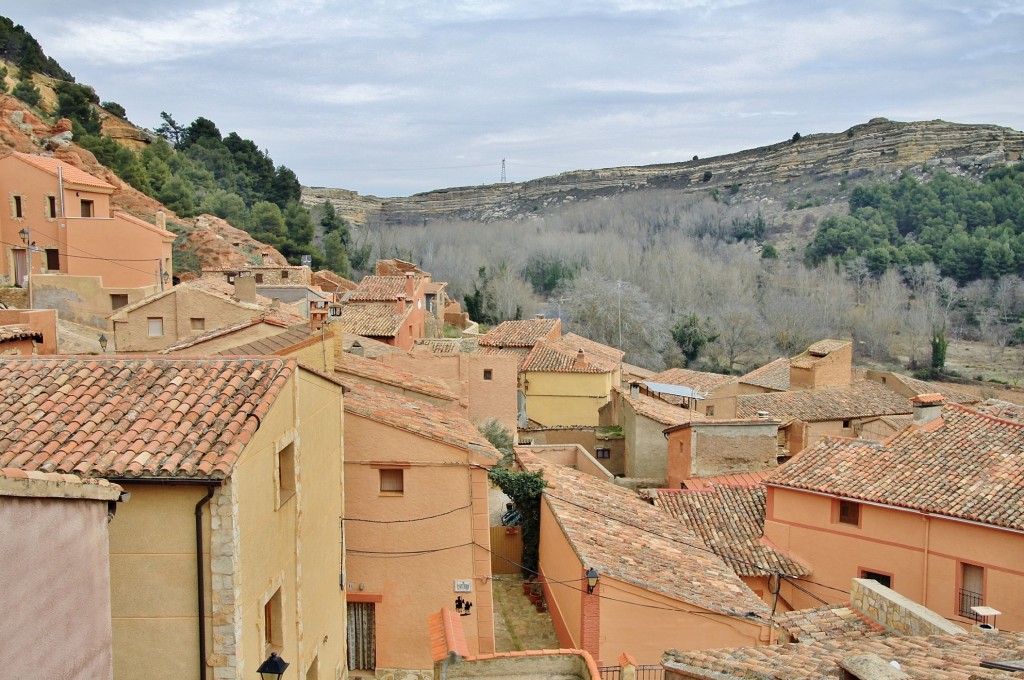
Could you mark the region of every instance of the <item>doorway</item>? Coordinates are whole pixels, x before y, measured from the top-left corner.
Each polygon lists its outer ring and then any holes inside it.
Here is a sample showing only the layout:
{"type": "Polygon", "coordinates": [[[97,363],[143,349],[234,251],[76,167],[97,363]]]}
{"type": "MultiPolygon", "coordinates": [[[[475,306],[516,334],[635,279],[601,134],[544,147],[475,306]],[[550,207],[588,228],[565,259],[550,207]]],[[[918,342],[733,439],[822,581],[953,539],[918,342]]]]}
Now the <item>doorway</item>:
{"type": "Polygon", "coordinates": [[[353,671],[359,670],[368,671],[375,671],[375,602],[347,602],[348,670],[353,671]]]}

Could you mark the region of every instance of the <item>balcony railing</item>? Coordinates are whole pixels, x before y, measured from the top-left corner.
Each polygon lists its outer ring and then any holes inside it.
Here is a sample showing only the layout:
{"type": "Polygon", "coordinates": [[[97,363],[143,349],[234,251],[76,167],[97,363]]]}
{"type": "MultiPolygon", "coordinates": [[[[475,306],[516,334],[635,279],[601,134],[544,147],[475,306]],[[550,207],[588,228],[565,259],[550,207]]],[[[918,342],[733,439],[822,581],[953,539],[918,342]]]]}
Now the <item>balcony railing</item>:
{"type": "Polygon", "coordinates": [[[983,605],[983,594],[960,588],[962,589],[958,589],[959,598],[959,615],[978,621],[982,618],[979,615],[972,611],[970,607],[983,605]]]}

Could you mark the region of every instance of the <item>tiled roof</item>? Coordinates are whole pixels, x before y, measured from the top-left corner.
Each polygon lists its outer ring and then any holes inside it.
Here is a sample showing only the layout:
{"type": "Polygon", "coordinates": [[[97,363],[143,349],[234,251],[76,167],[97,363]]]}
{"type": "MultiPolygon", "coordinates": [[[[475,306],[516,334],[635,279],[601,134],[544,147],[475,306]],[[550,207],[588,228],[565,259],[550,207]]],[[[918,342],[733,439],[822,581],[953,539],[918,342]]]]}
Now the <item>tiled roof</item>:
{"type": "Polygon", "coordinates": [[[447,355],[454,355],[459,354],[462,350],[462,345],[460,340],[453,338],[441,338],[437,339],[416,339],[414,343],[414,349],[420,349],[429,350],[430,354],[447,355]]]}
{"type": "Polygon", "coordinates": [[[850,341],[831,339],[823,339],[810,345],[804,353],[808,355],[818,357],[823,357],[836,350],[850,344],[850,341]]]}
{"type": "Polygon", "coordinates": [[[697,392],[708,393],[718,386],[734,381],[736,377],[716,373],[697,371],[681,368],[672,368],[657,374],[650,378],[651,382],[661,383],[692,388],[697,392]]]}
{"type": "Polygon", "coordinates": [[[339,323],[344,332],[371,337],[393,337],[397,335],[403,322],[410,310],[409,308],[402,312],[397,312],[395,303],[372,303],[366,304],[345,305],[339,323]]]}
{"type": "Polygon", "coordinates": [[[768,484],[804,489],[959,518],[1024,531],[1024,425],[981,414],[958,404],[942,406],[942,421],[901,431],[884,444],[871,444],[849,439],[825,438],[796,456],[781,467],[767,480],[768,484]]]}
{"type": "Polygon", "coordinates": [[[490,461],[500,460],[501,455],[471,423],[463,417],[414,399],[363,383],[347,380],[341,377],[347,389],[344,406],[346,413],[366,418],[433,440],[475,452],[481,457],[490,461]]]}
{"type": "Polygon", "coordinates": [[[776,391],[784,391],[790,389],[790,362],[788,358],[779,358],[738,378],[738,382],[752,385],[776,391]]]}
{"type": "Polygon", "coordinates": [[[921,395],[929,393],[940,393],[950,402],[965,404],[972,404],[982,401],[981,397],[968,391],[958,390],[947,384],[939,385],[935,383],[920,380],[904,375],[892,372],[886,375],[891,377],[900,383],[914,395],[921,395]]]}
{"type": "Polygon", "coordinates": [[[792,417],[807,422],[842,420],[863,417],[912,413],[912,408],[909,400],[897,394],[879,383],[867,380],[857,380],[848,386],[829,388],[811,391],[776,392],[751,395],[741,395],[736,398],[736,416],[743,418],[755,418],[758,412],[764,411],[774,418],[792,417]]]}
{"type": "Polygon", "coordinates": [[[345,352],[353,353],[354,348],[360,352],[362,357],[371,358],[379,357],[384,354],[399,352],[404,351],[394,346],[365,336],[343,331],[342,334],[342,347],[345,352]]]}
{"type": "Polygon", "coordinates": [[[319,342],[328,337],[333,337],[333,332],[329,332],[325,335],[319,331],[311,329],[308,325],[298,325],[276,334],[214,352],[214,356],[282,356],[319,342]]]}
{"type": "Polygon", "coordinates": [[[255,304],[240,302],[235,297],[234,286],[217,277],[204,277],[188,282],[173,286],[117,310],[111,316],[115,318],[123,318],[127,313],[146,306],[166,296],[189,290],[193,290],[220,298],[230,300],[235,304],[248,308],[261,315],[264,319],[277,322],[284,327],[294,325],[305,321],[301,314],[288,305],[275,305],[274,301],[261,295],[256,295],[255,304]]]}
{"type": "Polygon", "coordinates": [[[17,152],[13,151],[11,155],[23,161],[56,177],[58,172],[58,168],[62,168],[62,177],[66,183],[112,190],[114,186],[78,168],[52,157],[17,152]]]}
{"type": "Polygon", "coordinates": [[[640,382],[644,380],[652,379],[655,374],[655,372],[645,368],[624,362],[622,362],[622,372],[623,380],[627,382],[640,382]]]}
{"type": "Polygon", "coordinates": [[[72,473],[88,477],[226,479],[243,450],[295,368],[295,363],[279,359],[85,358],[69,357],[0,359],[0,467],[72,473]]]}
{"type": "Polygon", "coordinates": [[[42,342],[43,338],[42,332],[32,329],[30,325],[26,324],[11,324],[0,326],[0,342],[27,339],[33,339],[42,342]]]}
{"type": "Polygon", "coordinates": [[[760,543],[765,521],[766,491],[764,486],[712,486],[701,491],[669,489],[649,490],[655,501],[655,505],[661,507],[701,537],[705,543],[741,576],[762,576],[779,572],[793,576],[807,576],[810,571],[784,554],[760,543]]]}
{"type": "Polygon", "coordinates": [[[623,398],[633,409],[639,415],[646,417],[664,425],[671,426],[679,425],[696,420],[703,420],[707,417],[695,411],[670,404],[660,399],[641,394],[633,397],[628,390],[620,390],[623,398]]]}
{"type": "Polygon", "coordinates": [[[457,401],[458,397],[440,381],[385,364],[379,361],[365,358],[350,354],[344,354],[335,365],[335,372],[341,374],[410,390],[428,396],[449,401],[457,401]]]}
{"type": "Polygon", "coordinates": [[[260,323],[266,323],[284,328],[283,324],[275,320],[268,320],[256,317],[227,326],[211,329],[197,335],[188,337],[169,346],[159,353],[164,354],[172,354],[199,344],[244,330],[260,323]]]}
{"type": "Polygon", "coordinates": [[[983,402],[971,406],[972,409],[984,414],[1001,419],[1020,423],[1024,423],[1024,406],[1010,402],[1004,401],[997,399],[988,399],[983,402]]]}
{"type": "Polygon", "coordinates": [[[855,639],[888,635],[885,627],[872,620],[864,614],[845,605],[826,605],[817,608],[798,610],[777,614],[774,619],[798,642],[807,642],[830,639],[855,639]]]}
{"type": "MultiPolygon", "coordinates": [[[[364,277],[357,287],[346,295],[346,302],[374,302],[395,301],[406,296],[407,285],[405,276],[378,276],[373,275],[364,277]]],[[[420,277],[416,277],[415,286],[419,286],[420,277]]]]}
{"type": "Polygon", "coordinates": [[[1024,633],[1000,631],[996,633],[960,635],[936,635],[924,637],[880,636],[848,640],[840,639],[757,647],[735,648],[667,653],[664,658],[665,666],[689,673],[689,677],[727,680],[735,678],[769,680],[799,680],[817,678],[841,678],[842,671],[837,662],[845,658],[859,654],[875,654],[885,662],[896,661],[901,671],[914,680],[997,680],[1012,677],[1007,672],[979,667],[982,660],[1003,661],[1020,660],[1024,655],[1024,633]]]}
{"type": "Polygon", "coordinates": [[[539,340],[551,337],[554,331],[554,337],[561,333],[561,319],[532,319],[505,321],[481,336],[478,341],[481,346],[502,347],[517,347],[526,348],[533,347],[539,340]]]}
{"type": "Polygon", "coordinates": [[[759,484],[772,474],[775,470],[766,470],[761,472],[741,473],[689,478],[683,480],[684,488],[691,490],[700,490],[708,488],[712,486],[754,486],[759,484]]]}
{"type": "Polygon", "coordinates": [[[62,498],[104,500],[118,500],[123,488],[104,479],[83,478],[75,475],[0,467],[0,496],[62,498]]]}
{"type": "Polygon", "coordinates": [[[570,333],[555,341],[539,340],[520,365],[519,371],[582,373],[608,373],[618,369],[624,352],[592,341],[581,336],[570,333]],[[584,362],[578,362],[580,349],[583,351],[584,362]]]}
{"type": "Polygon", "coordinates": [[[332,291],[349,291],[357,288],[359,284],[338,275],[328,270],[320,270],[312,274],[312,281],[325,289],[329,289],[332,291]]]}
{"type": "Polygon", "coordinates": [[[726,564],[690,529],[661,510],[652,506],[631,490],[564,466],[549,462],[521,448],[516,448],[517,456],[528,470],[541,471],[548,485],[544,492],[544,498],[579,558],[587,567],[593,566],[601,574],[717,612],[735,614],[743,618],[749,611],[767,617],[768,609],[726,564]]]}

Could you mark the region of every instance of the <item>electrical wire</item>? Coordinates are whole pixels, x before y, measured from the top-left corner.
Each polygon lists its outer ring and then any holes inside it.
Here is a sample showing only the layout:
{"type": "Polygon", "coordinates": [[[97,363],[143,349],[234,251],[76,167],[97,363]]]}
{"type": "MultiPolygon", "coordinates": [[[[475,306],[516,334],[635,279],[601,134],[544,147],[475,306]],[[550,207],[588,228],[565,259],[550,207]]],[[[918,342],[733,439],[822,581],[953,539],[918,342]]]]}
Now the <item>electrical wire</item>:
{"type": "Polygon", "coordinates": [[[473,504],[468,504],[437,514],[428,516],[404,519],[386,520],[364,519],[365,518],[342,517],[341,520],[344,521],[383,524],[402,523],[406,523],[422,521],[444,516],[462,510],[470,508],[473,504]]]}
{"type": "Polygon", "coordinates": [[[351,553],[365,555],[376,558],[399,557],[411,557],[441,552],[458,548],[479,545],[471,541],[470,542],[457,545],[431,549],[402,551],[377,551],[346,548],[346,553],[351,553]]]}
{"type": "Polygon", "coordinates": [[[821,603],[826,605],[831,604],[814,593],[801,586],[797,583],[792,580],[788,577],[784,575],[780,575],[782,579],[788,582],[799,590],[817,600],[821,603]]]}

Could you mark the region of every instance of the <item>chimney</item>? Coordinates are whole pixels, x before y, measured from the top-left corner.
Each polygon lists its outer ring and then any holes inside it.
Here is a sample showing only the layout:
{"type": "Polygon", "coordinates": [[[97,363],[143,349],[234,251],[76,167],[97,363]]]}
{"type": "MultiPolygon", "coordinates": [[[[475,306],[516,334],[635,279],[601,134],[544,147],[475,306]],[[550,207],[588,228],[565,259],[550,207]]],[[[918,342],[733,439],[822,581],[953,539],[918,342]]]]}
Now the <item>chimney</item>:
{"type": "Polygon", "coordinates": [[[235,298],[241,302],[255,304],[256,302],[256,285],[255,278],[250,274],[246,272],[241,272],[235,276],[234,287],[235,298]]]}
{"type": "Polygon", "coordinates": [[[941,408],[945,403],[945,399],[941,393],[926,393],[915,396],[911,400],[913,407],[913,424],[916,426],[922,426],[928,424],[941,418],[941,408]]]}
{"type": "Polygon", "coordinates": [[[397,297],[396,312],[399,314],[403,314],[406,309],[406,295],[400,295],[397,297]]]}
{"type": "Polygon", "coordinates": [[[541,320],[545,318],[545,316],[543,313],[539,313],[535,315],[535,319],[541,320]]]}
{"type": "Polygon", "coordinates": [[[588,366],[584,350],[580,348],[575,359],[573,366],[575,368],[582,368],[588,366]]]}
{"type": "Polygon", "coordinates": [[[630,396],[635,398],[640,396],[640,384],[636,382],[630,382],[629,384],[630,392],[630,396]]]}
{"type": "Polygon", "coordinates": [[[411,302],[415,295],[415,288],[414,273],[410,272],[405,272],[406,282],[406,291],[405,295],[407,300],[411,302]]]}
{"type": "Polygon", "coordinates": [[[166,230],[166,214],[162,211],[157,211],[155,223],[158,228],[166,230]]]}

